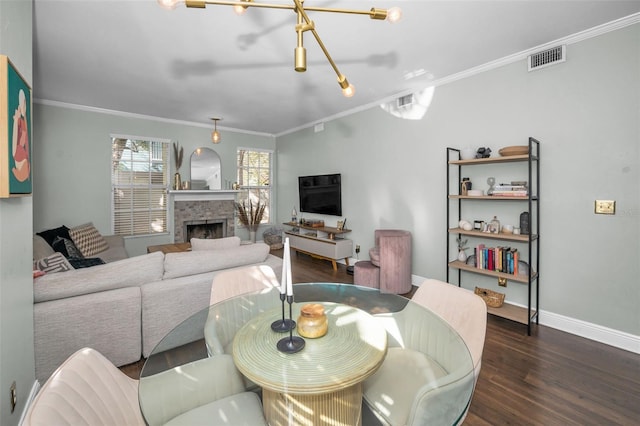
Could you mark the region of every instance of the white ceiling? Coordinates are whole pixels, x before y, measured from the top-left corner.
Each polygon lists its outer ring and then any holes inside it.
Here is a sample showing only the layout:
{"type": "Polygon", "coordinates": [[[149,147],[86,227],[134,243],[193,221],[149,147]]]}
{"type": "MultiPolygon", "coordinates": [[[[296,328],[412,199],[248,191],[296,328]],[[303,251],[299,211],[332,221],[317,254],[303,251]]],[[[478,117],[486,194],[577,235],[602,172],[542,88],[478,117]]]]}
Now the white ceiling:
{"type": "MultiPolygon", "coordinates": [[[[171,12],[160,8],[155,0],[34,0],[34,72],[33,95],[36,100],[64,103],[210,125],[212,116],[222,117],[219,127],[273,134],[278,134],[420,89],[452,75],[639,12],[640,1],[559,1],[483,1],[424,1],[306,0],[305,5],[359,9],[402,7],[404,18],[397,24],[371,20],[366,16],[308,12],[328,50],[342,72],[357,89],[353,98],[343,98],[333,71],[310,33],[304,33],[308,64],[306,73],[298,73],[293,70],[296,16],[292,11],[252,8],[243,16],[236,16],[229,6],[209,6],[205,9],[188,9],[181,5],[171,12]],[[424,74],[410,79],[405,77],[422,69],[424,74]]],[[[289,0],[267,0],[288,4],[289,0]]]]}

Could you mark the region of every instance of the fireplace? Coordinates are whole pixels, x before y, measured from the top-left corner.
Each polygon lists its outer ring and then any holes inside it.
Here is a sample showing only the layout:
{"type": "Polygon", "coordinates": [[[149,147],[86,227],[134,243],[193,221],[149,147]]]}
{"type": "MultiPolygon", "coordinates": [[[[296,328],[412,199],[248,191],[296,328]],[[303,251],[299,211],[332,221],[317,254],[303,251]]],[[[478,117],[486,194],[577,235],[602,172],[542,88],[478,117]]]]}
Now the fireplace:
{"type": "Polygon", "coordinates": [[[191,238],[208,239],[212,239],[223,238],[227,236],[226,233],[227,226],[226,225],[226,219],[215,219],[211,220],[199,220],[183,221],[183,233],[186,237],[186,241],[190,241],[191,238]]]}
{"type": "Polygon", "coordinates": [[[173,222],[172,226],[174,243],[189,242],[191,238],[219,238],[235,236],[235,221],[234,217],[235,211],[235,194],[239,191],[201,190],[175,190],[169,192],[171,203],[173,207],[173,222]],[[192,225],[190,231],[187,225],[192,225]]]}

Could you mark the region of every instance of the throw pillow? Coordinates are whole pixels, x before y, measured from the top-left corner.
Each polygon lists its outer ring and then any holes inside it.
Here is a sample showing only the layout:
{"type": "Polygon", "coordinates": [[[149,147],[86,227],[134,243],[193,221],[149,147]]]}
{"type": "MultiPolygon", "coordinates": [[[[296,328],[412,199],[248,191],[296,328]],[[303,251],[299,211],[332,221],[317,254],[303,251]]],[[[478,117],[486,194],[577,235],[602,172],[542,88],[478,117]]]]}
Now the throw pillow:
{"type": "Polygon", "coordinates": [[[109,247],[107,242],[91,222],[72,228],[69,231],[71,238],[84,257],[92,257],[96,254],[108,249],[109,247]]]}
{"type": "Polygon", "coordinates": [[[56,237],[56,238],[53,242],[52,246],[55,251],[62,253],[65,257],[70,258],[82,258],[84,257],[80,251],[70,239],[60,237],[56,237]]]}
{"type": "Polygon", "coordinates": [[[214,239],[203,239],[193,238],[190,240],[191,246],[193,251],[204,250],[218,250],[239,247],[241,243],[241,239],[235,235],[231,237],[220,238],[214,239]]]}
{"type": "Polygon", "coordinates": [[[69,239],[71,238],[69,234],[69,228],[64,225],[60,226],[60,227],[43,231],[35,233],[40,236],[51,246],[56,237],[60,237],[69,239]]]}
{"type": "Polygon", "coordinates": [[[47,257],[36,261],[34,263],[33,269],[49,273],[58,272],[62,272],[74,269],[64,256],[63,257],[62,253],[57,252],[47,257]]]}

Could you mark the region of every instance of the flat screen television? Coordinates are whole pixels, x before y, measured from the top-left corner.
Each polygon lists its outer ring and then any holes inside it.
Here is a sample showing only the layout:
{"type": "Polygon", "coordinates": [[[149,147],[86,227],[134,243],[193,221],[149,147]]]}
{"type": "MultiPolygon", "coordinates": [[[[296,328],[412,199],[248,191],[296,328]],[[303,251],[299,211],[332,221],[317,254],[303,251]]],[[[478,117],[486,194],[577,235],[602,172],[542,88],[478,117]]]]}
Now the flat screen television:
{"type": "Polygon", "coordinates": [[[325,175],[302,176],[298,178],[299,184],[299,201],[300,211],[303,212],[329,215],[342,216],[341,195],[341,174],[327,174],[325,175]]]}

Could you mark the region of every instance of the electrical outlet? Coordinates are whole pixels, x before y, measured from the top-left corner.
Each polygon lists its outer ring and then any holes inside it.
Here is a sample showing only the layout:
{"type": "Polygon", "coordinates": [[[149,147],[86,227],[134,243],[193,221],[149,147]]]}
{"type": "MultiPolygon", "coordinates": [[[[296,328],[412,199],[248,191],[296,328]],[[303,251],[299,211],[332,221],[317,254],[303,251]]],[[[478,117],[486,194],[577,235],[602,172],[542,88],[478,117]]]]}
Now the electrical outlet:
{"type": "Polygon", "coordinates": [[[357,255],[360,251],[360,245],[356,245],[355,247],[355,251],[357,255]]]}
{"type": "Polygon", "coordinates": [[[596,200],[595,203],[595,213],[598,214],[607,214],[611,215],[615,214],[615,201],[613,200],[596,200]]]}

